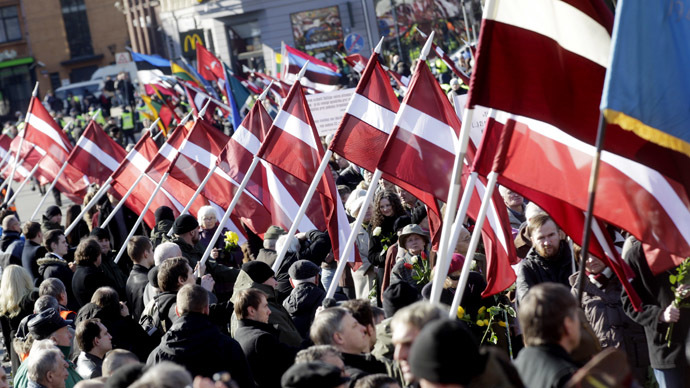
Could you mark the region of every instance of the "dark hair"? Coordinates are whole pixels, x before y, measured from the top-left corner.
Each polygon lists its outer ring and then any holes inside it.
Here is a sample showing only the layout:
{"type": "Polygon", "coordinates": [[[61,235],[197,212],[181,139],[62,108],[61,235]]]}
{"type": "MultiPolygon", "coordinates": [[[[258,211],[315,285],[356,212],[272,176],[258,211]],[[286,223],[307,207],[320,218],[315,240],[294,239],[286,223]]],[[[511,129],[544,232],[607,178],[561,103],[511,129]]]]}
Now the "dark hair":
{"type": "Polygon", "coordinates": [[[388,199],[393,209],[393,215],[390,217],[394,220],[401,216],[406,214],[401,202],[400,197],[393,191],[386,190],[378,193],[375,198],[374,213],[372,219],[372,229],[382,225],[386,217],[380,212],[380,203],[383,198],[388,199]]]}
{"type": "Polygon", "coordinates": [[[116,290],[110,287],[99,287],[94,293],[91,298],[90,302],[103,309],[112,308],[116,307],[119,313],[119,296],[116,290]]]}
{"type": "Polygon", "coordinates": [[[64,284],[60,279],[56,278],[49,278],[44,280],[40,283],[39,290],[39,295],[42,296],[47,295],[52,296],[57,299],[63,292],[66,293],[66,288],[64,284]]]}
{"type": "Polygon", "coordinates": [[[208,292],[202,287],[198,285],[191,285],[189,284],[182,287],[177,293],[176,302],[177,308],[180,315],[186,314],[190,312],[202,313],[205,308],[209,306],[209,299],[208,292]]]}
{"type": "Polygon", "coordinates": [[[161,262],[157,278],[159,289],[162,291],[178,291],[178,280],[180,276],[187,280],[189,263],[187,259],[183,257],[174,257],[161,262]]]}
{"type": "Polygon", "coordinates": [[[520,308],[518,312],[519,323],[523,331],[524,341],[527,346],[538,346],[546,344],[556,344],[560,341],[563,334],[563,323],[566,317],[571,317],[577,314],[577,302],[567,287],[561,284],[547,282],[534,285],[520,302],[520,308]]]}
{"type": "Polygon", "coordinates": [[[22,233],[25,235],[26,239],[32,240],[30,239],[36,238],[41,231],[41,227],[40,223],[31,221],[26,221],[28,222],[25,222],[22,228],[22,233]]]}
{"type": "Polygon", "coordinates": [[[151,242],[149,238],[145,236],[133,236],[128,243],[127,249],[127,253],[133,262],[140,263],[143,255],[148,249],[153,247],[151,242]]]}
{"type": "Polygon", "coordinates": [[[101,329],[99,325],[100,319],[96,318],[92,318],[83,321],[78,324],[76,330],[75,335],[75,339],[80,349],[85,352],[88,352],[92,350],[94,346],[93,342],[96,338],[100,337],[101,329]]]}
{"type": "Polygon", "coordinates": [[[51,245],[52,244],[57,244],[60,236],[64,236],[64,232],[60,229],[53,229],[44,234],[44,247],[50,252],[52,252],[51,245]]]}
{"type": "Polygon", "coordinates": [[[527,230],[528,236],[532,237],[535,231],[540,228],[544,225],[550,221],[554,223],[558,229],[558,227],[550,216],[545,214],[538,214],[530,219],[527,226],[527,230]]]}
{"type": "Polygon", "coordinates": [[[381,373],[369,375],[357,380],[353,388],[386,388],[390,384],[398,384],[397,380],[396,380],[386,374],[381,373]]]}
{"type": "Polygon", "coordinates": [[[371,304],[368,300],[361,299],[346,300],[341,306],[350,311],[354,318],[362,325],[366,327],[370,325],[370,326],[375,327],[373,311],[371,304]]]}
{"type": "Polygon", "coordinates": [[[95,238],[90,237],[82,240],[78,245],[74,254],[75,262],[79,265],[86,265],[95,264],[101,254],[101,248],[98,242],[95,238]]]}
{"type": "Polygon", "coordinates": [[[256,289],[249,288],[241,291],[238,294],[235,302],[234,309],[236,315],[238,319],[244,319],[248,317],[249,313],[248,307],[252,307],[257,309],[261,303],[261,299],[262,297],[266,298],[266,294],[256,289]]]}
{"type": "Polygon", "coordinates": [[[105,229],[100,227],[94,227],[88,236],[97,238],[99,240],[106,240],[104,239],[110,240],[110,236],[109,232],[105,229]]]}

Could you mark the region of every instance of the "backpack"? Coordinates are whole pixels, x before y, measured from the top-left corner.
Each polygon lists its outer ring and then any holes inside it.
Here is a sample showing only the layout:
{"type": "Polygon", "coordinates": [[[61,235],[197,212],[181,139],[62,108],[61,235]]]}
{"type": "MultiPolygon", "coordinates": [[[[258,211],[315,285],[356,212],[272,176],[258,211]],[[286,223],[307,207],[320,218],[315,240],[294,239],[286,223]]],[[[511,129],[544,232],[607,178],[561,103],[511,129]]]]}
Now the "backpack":
{"type": "MultiPolygon", "coordinates": [[[[159,302],[159,294],[157,296],[151,299],[144,309],[140,318],[139,323],[150,337],[155,337],[159,339],[167,332],[171,325],[171,324],[167,318],[170,308],[175,303],[168,303],[167,306],[163,305],[159,302]]],[[[172,302],[176,299],[172,298],[172,302]]]]}

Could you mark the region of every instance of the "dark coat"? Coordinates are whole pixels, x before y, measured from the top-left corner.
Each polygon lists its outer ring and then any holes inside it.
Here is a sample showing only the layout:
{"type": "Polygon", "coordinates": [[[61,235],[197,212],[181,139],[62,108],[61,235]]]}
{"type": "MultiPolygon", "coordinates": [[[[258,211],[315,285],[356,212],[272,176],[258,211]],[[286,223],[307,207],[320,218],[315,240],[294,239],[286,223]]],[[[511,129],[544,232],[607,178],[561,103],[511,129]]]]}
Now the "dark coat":
{"type": "MultiPolygon", "coordinates": [[[[20,239],[21,235],[19,232],[9,231],[3,231],[1,236],[0,237],[0,250],[4,252],[5,252],[10,245],[11,244],[16,241],[20,239]]],[[[21,259],[21,255],[19,255],[20,260],[21,259]]]]}
{"type": "Polygon", "coordinates": [[[68,301],[67,307],[71,310],[75,311],[79,310],[80,305],[75,297],[72,286],[73,272],[69,267],[67,261],[59,258],[52,253],[48,252],[45,257],[37,261],[38,266],[39,278],[36,279],[35,285],[39,286],[41,281],[50,278],[56,278],[62,281],[66,289],[68,301]]]}
{"type": "Polygon", "coordinates": [[[82,351],[79,355],[76,364],[76,370],[83,379],[90,379],[102,376],[102,368],[103,360],[92,354],[82,351]]]}
{"type": "Polygon", "coordinates": [[[179,246],[183,256],[189,261],[189,265],[194,269],[196,265],[201,259],[205,251],[204,246],[199,242],[193,246],[189,244],[182,239],[178,237],[174,237],[171,241],[179,246]]]}
{"type": "Polygon", "coordinates": [[[215,373],[225,371],[230,372],[233,379],[241,387],[254,387],[254,381],[246,357],[239,343],[230,337],[221,333],[219,329],[211,322],[208,316],[198,313],[189,313],[179,318],[162,339],[160,345],[152,351],[148,359],[148,365],[155,364],[165,361],[171,361],[183,366],[194,376],[200,375],[211,378],[215,373]]]}
{"type": "Polygon", "coordinates": [[[522,381],[527,387],[553,388],[563,387],[578,368],[569,355],[561,345],[551,345],[535,346],[527,347],[521,350],[514,363],[522,381]]]}
{"type": "Polygon", "coordinates": [[[77,265],[76,270],[72,278],[72,288],[76,301],[82,306],[90,302],[91,298],[96,290],[101,287],[107,286],[117,290],[117,288],[111,279],[106,276],[98,267],[91,265],[77,265]]]}
{"type": "Polygon", "coordinates": [[[21,258],[22,265],[31,275],[33,280],[40,277],[39,270],[39,266],[37,261],[45,256],[47,252],[46,248],[39,244],[35,242],[29,240],[25,242],[21,258]]]}
{"type": "Polygon", "coordinates": [[[383,362],[379,360],[370,354],[355,355],[355,354],[342,353],[342,355],[346,370],[351,377],[353,381],[357,380],[367,375],[383,373],[384,374],[389,374],[389,367],[383,362]]]}
{"type": "Polygon", "coordinates": [[[369,230],[370,234],[368,256],[369,261],[375,266],[381,268],[384,266],[386,258],[386,250],[382,249],[386,246],[389,247],[397,242],[397,236],[393,228],[396,217],[385,217],[381,226],[381,232],[378,236],[374,236],[373,231],[377,228],[371,225],[369,230]],[[383,241],[384,238],[390,241],[383,241]]]}
{"type": "Polygon", "coordinates": [[[565,241],[561,241],[558,252],[556,256],[548,259],[542,258],[533,247],[525,258],[521,263],[518,270],[516,284],[518,301],[524,297],[532,286],[546,282],[553,282],[562,284],[568,287],[570,286],[568,278],[573,273],[572,266],[572,256],[568,245],[565,241]]]}
{"type": "Polygon", "coordinates": [[[275,277],[278,283],[275,289],[276,296],[278,303],[282,303],[292,291],[292,287],[289,281],[290,277],[288,272],[293,263],[299,260],[309,260],[319,267],[331,249],[330,239],[327,233],[314,230],[307,233],[307,239],[300,242],[300,251],[296,253],[292,252],[288,252],[285,256],[283,261],[277,271],[275,277]]]}
{"type": "Polygon", "coordinates": [[[157,222],[154,228],[150,234],[151,241],[154,248],[162,243],[170,240],[167,235],[173,225],[174,221],[172,220],[168,220],[164,219],[157,222]]]}
{"type": "Polygon", "coordinates": [[[261,248],[256,258],[257,261],[261,261],[267,264],[272,267],[274,263],[277,258],[277,251],[270,249],[261,248]]]}
{"type": "Polygon", "coordinates": [[[126,284],[126,292],[128,307],[134,320],[138,322],[145,306],[143,299],[144,291],[148,283],[148,275],[149,269],[139,264],[134,264],[126,284]]]}
{"type": "Polygon", "coordinates": [[[283,374],[294,362],[295,355],[299,349],[284,344],[278,341],[278,332],[271,325],[253,320],[247,320],[241,319],[239,322],[235,337],[240,344],[248,362],[258,388],[277,388],[281,387],[280,381],[283,374]]]}
{"type": "Polygon", "coordinates": [[[313,283],[303,283],[296,286],[287,298],[283,302],[283,306],[291,317],[299,333],[305,340],[309,338],[309,331],[317,309],[322,303],[326,295],[325,291],[313,283]]]}
{"type": "Polygon", "coordinates": [[[685,349],[688,332],[690,328],[690,309],[680,309],[680,320],[675,323],[671,337],[670,346],[668,346],[665,337],[669,324],[659,321],[659,317],[674,298],[668,276],[676,271],[667,271],[655,276],[652,272],[647,262],[642,245],[639,241],[631,237],[626,243],[630,245],[630,249],[624,249],[624,259],[630,266],[636,275],[631,284],[638,294],[642,302],[642,312],[635,311],[626,292],[622,292],[621,297],[626,314],[636,322],[644,327],[649,351],[649,356],[652,368],[658,369],[687,368],[685,357],[685,349]]]}
{"type": "Polygon", "coordinates": [[[49,231],[55,229],[65,230],[63,226],[57,223],[51,222],[44,214],[42,217],[41,228],[41,230],[44,235],[49,231]]]}
{"type": "Polygon", "coordinates": [[[339,172],[336,182],[337,185],[342,185],[349,186],[350,190],[354,190],[360,182],[364,179],[358,169],[354,164],[350,164],[348,167],[339,172]]]}

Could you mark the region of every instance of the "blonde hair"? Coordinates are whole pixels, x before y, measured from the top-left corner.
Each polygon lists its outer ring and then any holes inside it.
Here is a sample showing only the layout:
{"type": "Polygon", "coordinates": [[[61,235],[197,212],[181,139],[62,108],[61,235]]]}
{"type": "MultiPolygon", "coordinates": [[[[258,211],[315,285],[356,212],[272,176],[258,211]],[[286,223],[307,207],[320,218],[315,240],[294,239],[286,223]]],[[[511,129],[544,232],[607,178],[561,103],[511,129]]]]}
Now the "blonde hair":
{"type": "Polygon", "coordinates": [[[12,318],[18,315],[21,309],[19,305],[22,299],[33,290],[33,286],[30,275],[24,268],[17,265],[9,265],[4,269],[0,283],[0,315],[4,315],[12,318]]]}

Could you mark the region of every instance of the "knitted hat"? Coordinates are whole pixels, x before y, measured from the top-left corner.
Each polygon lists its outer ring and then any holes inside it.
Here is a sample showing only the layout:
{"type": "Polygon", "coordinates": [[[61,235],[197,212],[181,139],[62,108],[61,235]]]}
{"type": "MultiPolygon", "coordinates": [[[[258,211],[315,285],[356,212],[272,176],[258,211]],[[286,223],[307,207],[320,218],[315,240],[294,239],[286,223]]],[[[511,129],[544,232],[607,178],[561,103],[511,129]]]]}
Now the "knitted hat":
{"type": "Polygon", "coordinates": [[[448,271],[448,275],[461,270],[465,261],[465,257],[462,255],[458,253],[453,253],[451,260],[450,266],[448,271]]]}
{"type": "Polygon", "coordinates": [[[291,265],[288,271],[290,278],[294,280],[305,280],[313,277],[319,274],[320,270],[319,266],[308,260],[298,260],[291,265]]]}
{"type": "Polygon", "coordinates": [[[189,214],[184,214],[175,219],[173,226],[173,233],[177,235],[181,235],[191,231],[199,227],[199,224],[196,218],[189,214]]]}
{"type": "Polygon", "coordinates": [[[53,206],[49,206],[46,210],[45,215],[47,218],[51,218],[54,216],[58,215],[62,215],[61,209],[57,206],[55,205],[51,205],[53,206]]]}
{"type": "Polygon", "coordinates": [[[269,265],[264,262],[258,261],[250,261],[242,265],[242,270],[248,274],[252,280],[256,283],[263,283],[267,280],[275,275],[274,271],[273,271],[269,265]]]}
{"type": "Polygon", "coordinates": [[[40,340],[48,338],[55,332],[64,327],[68,326],[68,324],[59,314],[54,308],[49,308],[39,313],[28,322],[28,326],[30,333],[32,333],[35,339],[40,340]]]}
{"type": "Polygon", "coordinates": [[[174,214],[172,209],[166,206],[160,206],[155,212],[154,214],[155,218],[155,222],[157,223],[163,220],[167,220],[174,221],[175,219],[174,214]]]}
{"type": "Polygon", "coordinates": [[[268,229],[264,235],[264,239],[266,240],[267,239],[271,240],[278,239],[278,237],[282,235],[287,233],[284,229],[279,226],[273,225],[268,228],[268,229]]]}
{"type": "Polygon", "coordinates": [[[350,380],[350,378],[342,376],[339,368],[333,365],[322,362],[307,362],[305,363],[297,363],[290,367],[283,375],[281,382],[282,387],[287,388],[311,388],[315,387],[324,388],[335,388],[350,380]]]}

